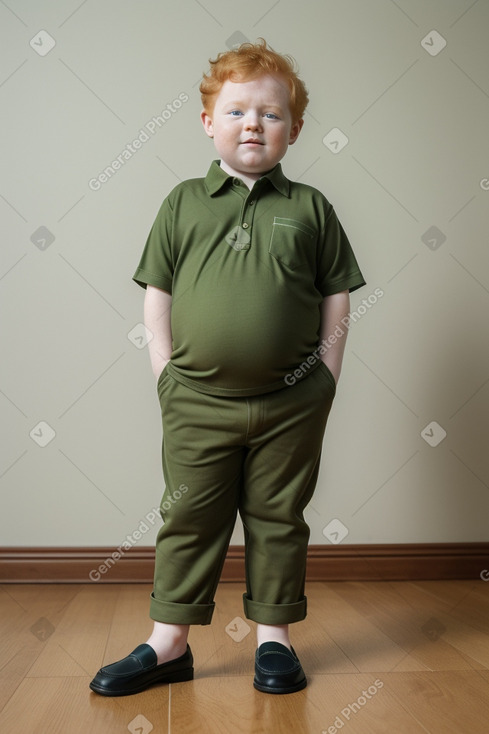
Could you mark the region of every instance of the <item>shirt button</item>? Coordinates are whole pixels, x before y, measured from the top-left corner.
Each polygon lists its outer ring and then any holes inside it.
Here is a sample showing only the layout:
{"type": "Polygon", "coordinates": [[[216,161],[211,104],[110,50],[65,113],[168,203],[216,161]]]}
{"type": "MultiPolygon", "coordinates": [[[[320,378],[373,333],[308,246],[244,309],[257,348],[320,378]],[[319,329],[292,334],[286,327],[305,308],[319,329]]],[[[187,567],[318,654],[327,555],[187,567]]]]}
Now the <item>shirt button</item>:
{"type": "Polygon", "coordinates": [[[255,201],[250,201],[249,204],[249,206],[253,206],[255,203],[255,201]]]}
{"type": "Polygon", "coordinates": [[[243,229],[247,229],[249,226],[249,224],[245,222],[242,225],[243,229]]]}

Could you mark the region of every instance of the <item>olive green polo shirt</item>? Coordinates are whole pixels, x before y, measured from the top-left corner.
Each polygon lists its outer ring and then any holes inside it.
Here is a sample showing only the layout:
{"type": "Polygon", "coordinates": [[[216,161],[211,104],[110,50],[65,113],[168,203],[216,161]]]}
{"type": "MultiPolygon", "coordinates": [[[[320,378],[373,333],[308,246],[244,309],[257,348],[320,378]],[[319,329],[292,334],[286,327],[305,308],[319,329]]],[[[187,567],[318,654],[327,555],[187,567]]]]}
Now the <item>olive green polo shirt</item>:
{"type": "Polygon", "coordinates": [[[365,284],[350,244],[332,206],[319,191],[310,186],[288,180],[284,175],[280,164],[256,181],[251,191],[241,180],[228,174],[213,160],[206,177],[187,180],[176,186],[163,202],[150,233],[133,279],[144,288],[148,283],[172,294],[171,323],[173,350],[168,370],[176,380],[198,391],[225,396],[257,395],[285,388],[284,378],[304,363],[318,345],[320,329],[320,305],[324,297],[346,290],[352,291],[365,284]]]}

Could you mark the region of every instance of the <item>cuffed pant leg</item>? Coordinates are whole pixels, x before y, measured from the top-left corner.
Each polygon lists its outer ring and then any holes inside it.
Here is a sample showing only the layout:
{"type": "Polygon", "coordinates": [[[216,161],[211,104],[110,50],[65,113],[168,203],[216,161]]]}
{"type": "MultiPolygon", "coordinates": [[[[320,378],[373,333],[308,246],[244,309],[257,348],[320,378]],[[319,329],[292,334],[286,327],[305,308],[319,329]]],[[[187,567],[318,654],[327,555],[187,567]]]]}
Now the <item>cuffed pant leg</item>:
{"type": "Polygon", "coordinates": [[[150,601],[150,618],[156,621],[164,622],[170,624],[196,624],[205,625],[211,623],[215,605],[214,603],[206,604],[186,604],[163,601],[156,598],[152,591],[150,601]]]}
{"type": "Polygon", "coordinates": [[[246,617],[260,624],[273,625],[288,624],[301,621],[306,617],[307,611],[307,601],[306,597],[297,602],[288,604],[269,604],[255,601],[249,598],[247,593],[243,593],[243,608],[246,617]]]}
{"type": "Polygon", "coordinates": [[[297,622],[306,617],[307,609],[304,591],[308,540],[311,533],[302,513],[313,495],[318,475],[324,431],[335,392],[335,384],[331,374],[322,364],[308,377],[292,386],[275,393],[255,398],[255,429],[249,439],[249,452],[245,460],[242,495],[239,509],[245,530],[246,564],[246,593],[244,599],[244,612],[247,617],[259,623],[276,625],[297,622]]]}
{"type": "MultiPolygon", "coordinates": [[[[150,603],[150,617],[156,621],[181,624],[209,624],[214,610],[214,597],[236,518],[244,452],[236,412],[236,401],[227,402],[192,390],[182,385],[169,376],[165,376],[158,385],[163,419],[163,470],[166,486],[160,509],[164,523],[158,534],[156,545],[154,585],[150,603]]],[[[242,404],[243,416],[246,416],[246,406],[242,404]]]]}

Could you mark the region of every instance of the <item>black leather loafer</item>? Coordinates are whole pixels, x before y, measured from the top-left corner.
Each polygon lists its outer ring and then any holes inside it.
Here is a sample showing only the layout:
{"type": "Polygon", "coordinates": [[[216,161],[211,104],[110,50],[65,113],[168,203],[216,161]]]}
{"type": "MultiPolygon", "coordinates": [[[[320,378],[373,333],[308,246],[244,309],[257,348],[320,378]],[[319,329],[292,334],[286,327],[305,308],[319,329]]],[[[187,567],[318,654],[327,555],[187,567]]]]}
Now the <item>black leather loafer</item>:
{"type": "Polygon", "coordinates": [[[253,684],[255,689],[264,692],[278,694],[292,693],[301,690],[306,687],[307,681],[299,660],[293,648],[292,651],[282,644],[273,641],[264,643],[256,650],[255,661],[255,675],[253,684]]]}
{"type": "Polygon", "coordinates": [[[100,669],[89,685],[92,690],[102,695],[109,696],[120,696],[134,694],[142,691],[154,684],[163,683],[174,683],[193,679],[193,658],[189,645],[183,655],[171,661],[158,665],[156,653],[151,646],[144,643],[135,648],[131,654],[119,661],[108,665],[100,669]]]}

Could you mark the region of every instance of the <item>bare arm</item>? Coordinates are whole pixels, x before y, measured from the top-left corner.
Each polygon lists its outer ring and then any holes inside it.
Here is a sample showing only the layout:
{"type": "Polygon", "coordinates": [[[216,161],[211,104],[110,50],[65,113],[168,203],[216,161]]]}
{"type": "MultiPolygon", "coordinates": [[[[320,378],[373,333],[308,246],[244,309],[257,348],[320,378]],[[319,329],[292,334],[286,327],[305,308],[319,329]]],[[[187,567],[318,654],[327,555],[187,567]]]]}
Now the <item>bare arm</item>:
{"type": "Polygon", "coordinates": [[[340,375],[347,334],[347,328],[340,322],[344,317],[348,315],[350,307],[349,291],[344,291],[333,295],[325,297],[321,305],[321,317],[320,340],[328,343],[327,351],[320,357],[332,373],[337,383],[340,375]],[[332,341],[327,340],[333,336],[332,341]]]}
{"type": "Polygon", "coordinates": [[[147,329],[152,333],[153,337],[149,342],[148,346],[153,373],[157,379],[171,357],[172,349],[171,322],[170,324],[172,296],[167,292],[155,287],[147,285],[144,303],[144,323],[147,329]]]}

